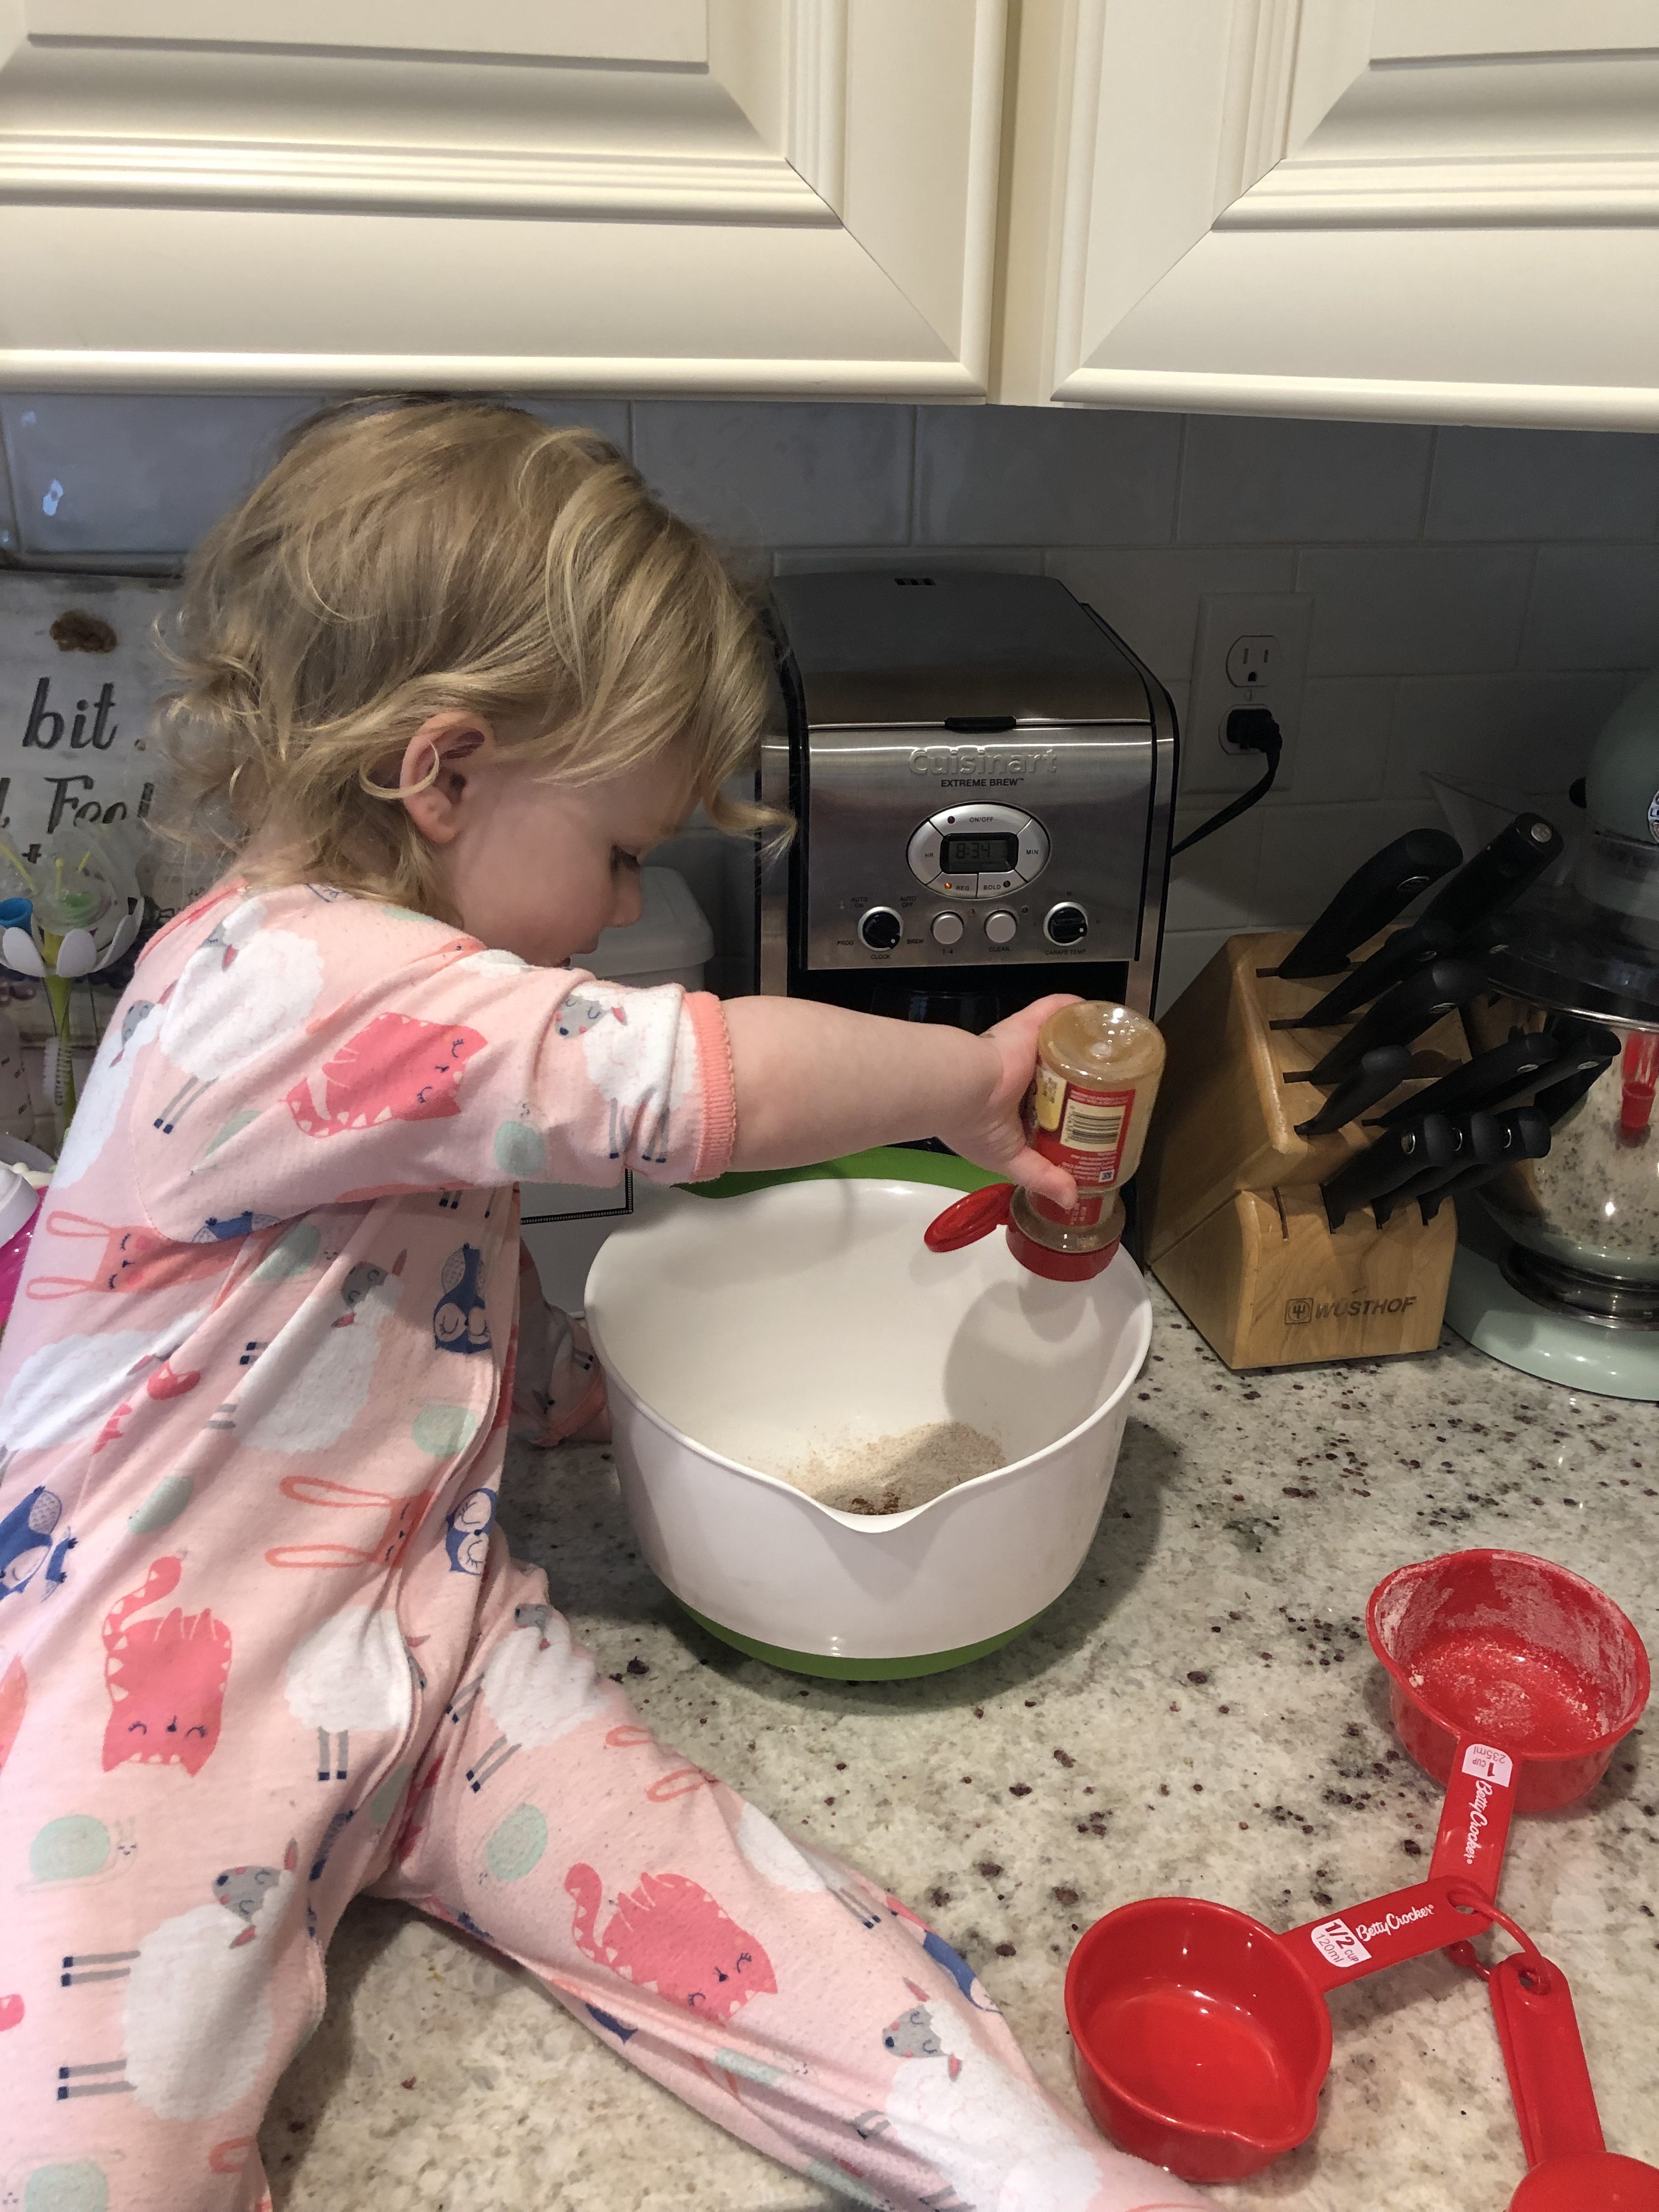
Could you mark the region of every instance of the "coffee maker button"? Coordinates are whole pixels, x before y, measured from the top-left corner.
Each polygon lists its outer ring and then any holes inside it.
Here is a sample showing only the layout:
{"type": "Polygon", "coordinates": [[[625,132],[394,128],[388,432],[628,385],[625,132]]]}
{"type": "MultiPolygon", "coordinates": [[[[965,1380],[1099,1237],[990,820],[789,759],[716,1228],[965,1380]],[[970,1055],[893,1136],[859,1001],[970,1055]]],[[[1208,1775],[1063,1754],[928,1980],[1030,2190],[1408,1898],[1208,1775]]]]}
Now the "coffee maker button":
{"type": "Polygon", "coordinates": [[[935,916],[931,925],[931,933],[934,941],[941,946],[948,947],[956,945],[963,936],[964,927],[963,918],[956,913],[947,911],[935,916]]]}
{"type": "Polygon", "coordinates": [[[981,897],[1005,896],[1019,889],[1024,879],[1017,872],[998,874],[981,873],[979,878],[978,893],[981,897]]]}
{"type": "Polygon", "coordinates": [[[886,907],[872,907],[863,915],[859,924],[860,935],[866,945],[874,951],[890,951],[898,945],[903,933],[899,915],[886,907]]]}
{"type": "Polygon", "coordinates": [[[912,836],[908,850],[908,860],[912,872],[923,884],[930,884],[939,872],[942,840],[939,830],[931,823],[927,823],[912,836]]]}
{"type": "Polygon", "coordinates": [[[1006,910],[998,910],[988,915],[984,923],[985,934],[992,944],[999,946],[1006,945],[1015,938],[1018,927],[1016,915],[1006,910]]]}
{"type": "Polygon", "coordinates": [[[1080,942],[1088,934],[1088,919],[1083,909],[1073,903],[1063,902],[1051,908],[1044,920],[1044,930],[1050,941],[1059,946],[1069,946],[1080,942]]]}

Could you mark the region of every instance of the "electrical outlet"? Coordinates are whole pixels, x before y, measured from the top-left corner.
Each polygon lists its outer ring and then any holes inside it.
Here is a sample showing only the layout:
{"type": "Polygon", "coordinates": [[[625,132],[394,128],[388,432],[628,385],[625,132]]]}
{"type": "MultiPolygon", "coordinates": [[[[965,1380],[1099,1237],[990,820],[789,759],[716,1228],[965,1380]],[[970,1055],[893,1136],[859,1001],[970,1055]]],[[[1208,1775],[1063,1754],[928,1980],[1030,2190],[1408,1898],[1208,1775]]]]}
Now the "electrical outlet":
{"type": "Polygon", "coordinates": [[[1235,640],[1225,655],[1224,668],[1229,683],[1239,690],[1260,688],[1265,690],[1272,681],[1279,649],[1278,638],[1269,634],[1243,635],[1235,640]]]}
{"type": "Polygon", "coordinates": [[[1237,707],[1265,708],[1273,714],[1284,740],[1284,754],[1276,788],[1282,790],[1291,782],[1313,605],[1311,595],[1293,593],[1209,594],[1200,600],[1181,783],[1182,795],[1230,794],[1249,787],[1263,772],[1261,755],[1228,744],[1225,733],[1228,715],[1237,707]]]}

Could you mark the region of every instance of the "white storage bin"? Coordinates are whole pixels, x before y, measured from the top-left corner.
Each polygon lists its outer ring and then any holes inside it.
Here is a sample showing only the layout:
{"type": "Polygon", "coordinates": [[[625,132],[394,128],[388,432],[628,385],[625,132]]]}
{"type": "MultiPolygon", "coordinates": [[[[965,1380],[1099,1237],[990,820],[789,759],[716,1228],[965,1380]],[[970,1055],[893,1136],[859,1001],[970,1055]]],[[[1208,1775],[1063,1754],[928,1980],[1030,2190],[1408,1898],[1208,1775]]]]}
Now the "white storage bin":
{"type": "MultiPolygon", "coordinates": [[[[639,988],[672,981],[690,990],[701,989],[714,944],[712,929],[685,881],[672,868],[647,866],[641,871],[641,916],[631,927],[604,931],[594,952],[579,963],[602,980],[639,988]]],[[[580,1310],[591,1261],[613,1228],[634,1212],[633,1178],[625,1175],[621,1184],[605,1187],[525,1182],[520,1190],[522,1236],[550,1302],[568,1310],[580,1310]]]]}

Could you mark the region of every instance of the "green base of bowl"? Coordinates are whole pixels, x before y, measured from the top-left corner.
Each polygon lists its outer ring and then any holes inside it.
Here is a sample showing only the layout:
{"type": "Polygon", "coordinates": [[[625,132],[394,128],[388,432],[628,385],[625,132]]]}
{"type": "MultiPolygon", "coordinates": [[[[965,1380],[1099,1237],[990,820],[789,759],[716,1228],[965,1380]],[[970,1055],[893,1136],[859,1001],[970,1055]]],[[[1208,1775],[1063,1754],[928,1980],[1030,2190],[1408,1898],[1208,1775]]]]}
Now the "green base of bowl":
{"type": "Polygon", "coordinates": [[[778,1647],[750,1638],[716,1622],[678,1598],[682,1608],[707,1632],[744,1654],[792,1673],[849,1681],[897,1680],[927,1675],[963,1665],[1001,1649],[1030,1627],[1036,1616],[983,1641],[940,1652],[890,1657],[860,1657],[817,1654],[778,1647]]]}

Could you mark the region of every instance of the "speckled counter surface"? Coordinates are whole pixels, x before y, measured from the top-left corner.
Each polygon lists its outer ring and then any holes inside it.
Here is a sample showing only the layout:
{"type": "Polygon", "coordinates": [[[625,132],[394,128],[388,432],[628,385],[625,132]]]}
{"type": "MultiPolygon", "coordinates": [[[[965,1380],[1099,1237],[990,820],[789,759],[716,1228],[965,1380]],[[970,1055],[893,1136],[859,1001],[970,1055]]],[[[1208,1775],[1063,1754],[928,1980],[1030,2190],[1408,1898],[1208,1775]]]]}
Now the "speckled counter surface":
{"type": "MultiPolygon", "coordinates": [[[[1659,1419],[1653,1408],[1566,1393],[1503,1369],[1450,1340],[1430,1358],[1250,1378],[1229,1375],[1158,1292],[1156,1330],[1105,1517],[1084,1572],[1034,1630],[1000,1654],[953,1674],[900,1685],[808,1684],[729,1652],[684,1621],[636,1557],[607,1462],[595,1451],[527,1457],[510,1469],[502,1517],[517,1551],[546,1564],[554,1594],[654,1729],[790,1825],[832,1843],[917,1904],[978,1966],[1047,2081],[1072,2099],[1060,1982],[1076,1931],[1121,1901],[1166,1891],[1209,1894],[1285,1927],[1421,1873],[1438,1808],[1432,1786],[1395,1749],[1362,1620],[1368,1591],[1392,1565],[1465,1543],[1538,1550],[1590,1576],[1659,1639],[1659,1419]]],[[[634,2073],[535,1988],[452,1934],[388,1905],[359,1903],[336,1939],[327,2019],[284,2081],[263,2139],[279,2212],[817,2212],[837,2201],[734,2143],[634,2073]]],[[[1481,1987],[1437,1957],[1350,1987],[1333,1999],[1336,2052],[1314,2141],[1250,2183],[1216,2191],[1218,2204],[1346,2212],[1502,2212],[1522,2165],[1481,1987]]],[[[1659,2161],[1659,1767],[1639,1730],[1586,1808],[1516,1825],[1504,1900],[1571,1973],[1610,2148],[1659,2161]]]]}

